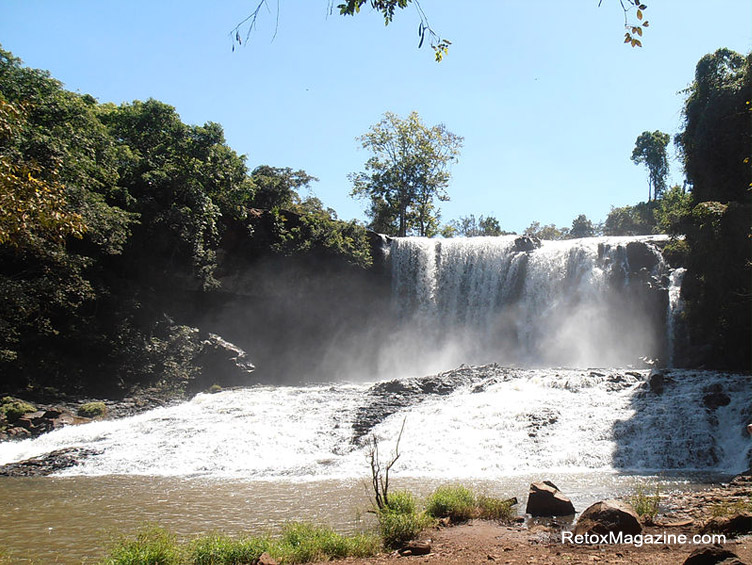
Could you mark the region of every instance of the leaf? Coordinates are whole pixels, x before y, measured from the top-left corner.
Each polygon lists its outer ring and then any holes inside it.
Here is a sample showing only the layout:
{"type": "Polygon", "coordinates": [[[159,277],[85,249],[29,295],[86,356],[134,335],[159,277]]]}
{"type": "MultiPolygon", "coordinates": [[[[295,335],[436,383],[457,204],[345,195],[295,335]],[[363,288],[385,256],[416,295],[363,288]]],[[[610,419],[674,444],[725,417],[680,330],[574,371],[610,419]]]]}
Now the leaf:
{"type": "Polygon", "coordinates": [[[631,35],[628,33],[626,33],[624,43],[629,43],[632,39],[631,35]]]}
{"type": "Polygon", "coordinates": [[[645,27],[649,27],[649,21],[645,20],[647,21],[643,22],[642,26],[645,27]]]}
{"type": "Polygon", "coordinates": [[[636,39],[632,39],[631,43],[632,47],[642,47],[642,43],[638,40],[636,39]]]}
{"type": "Polygon", "coordinates": [[[638,20],[642,20],[643,18],[643,14],[642,10],[638,9],[636,13],[636,16],[638,20]]]}
{"type": "Polygon", "coordinates": [[[422,46],[425,38],[425,34],[424,34],[420,36],[422,37],[421,38],[418,46],[419,50],[422,46]]]}
{"type": "Polygon", "coordinates": [[[637,35],[642,36],[643,34],[643,32],[641,28],[639,27],[637,27],[635,31],[636,31],[637,35]]]}

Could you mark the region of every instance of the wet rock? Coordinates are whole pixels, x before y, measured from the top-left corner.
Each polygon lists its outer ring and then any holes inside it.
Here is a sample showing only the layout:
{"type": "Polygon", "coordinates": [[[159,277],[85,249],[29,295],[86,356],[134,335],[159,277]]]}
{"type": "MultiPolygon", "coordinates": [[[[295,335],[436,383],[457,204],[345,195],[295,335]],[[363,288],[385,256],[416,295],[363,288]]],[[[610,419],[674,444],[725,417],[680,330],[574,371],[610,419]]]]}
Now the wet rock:
{"type": "Polygon", "coordinates": [[[682,564],[685,565],[715,565],[721,563],[725,565],[743,565],[736,554],[722,547],[716,546],[710,546],[695,549],[682,564]]]}
{"type": "Polygon", "coordinates": [[[730,403],[730,399],[729,395],[725,393],[721,384],[719,383],[715,383],[704,390],[705,394],[703,398],[703,403],[705,407],[711,410],[715,410],[720,407],[726,406],[730,403]]]}
{"type": "Polygon", "coordinates": [[[711,518],[701,529],[701,534],[710,533],[716,533],[723,534],[730,537],[752,533],[752,513],[745,512],[728,517],[711,518]]]}
{"type": "Polygon", "coordinates": [[[516,238],[514,243],[515,247],[515,251],[520,252],[530,252],[541,247],[541,240],[536,237],[522,236],[516,238]]]}
{"type": "Polygon", "coordinates": [[[429,542],[413,540],[408,542],[405,546],[398,550],[398,553],[403,556],[427,555],[431,553],[431,546],[429,542]]]}
{"type": "Polygon", "coordinates": [[[55,472],[77,465],[87,457],[98,454],[98,452],[89,449],[77,448],[68,448],[51,452],[41,456],[14,463],[10,463],[0,467],[0,476],[17,477],[25,477],[46,476],[55,472]]]}
{"type": "Polygon", "coordinates": [[[608,500],[595,503],[585,510],[578,519],[574,531],[575,535],[601,535],[622,532],[629,535],[635,535],[641,533],[642,527],[638,516],[630,504],[615,500],[608,500]]]}
{"type": "Polygon", "coordinates": [[[646,242],[634,241],[626,244],[626,254],[631,272],[638,272],[642,269],[651,270],[658,264],[660,256],[653,246],[646,242]]]}
{"type": "Polygon", "coordinates": [[[666,381],[666,378],[664,373],[660,371],[651,371],[648,380],[649,387],[651,391],[655,394],[659,395],[663,393],[666,381]]]}
{"type": "Polygon", "coordinates": [[[570,499],[563,495],[559,489],[551,481],[547,481],[532,483],[530,487],[526,509],[526,513],[530,514],[535,517],[560,516],[571,515],[575,513],[575,509],[570,499]]]}
{"type": "Polygon", "coordinates": [[[389,416],[403,409],[417,404],[429,397],[449,395],[459,388],[499,378],[506,371],[495,364],[483,366],[462,366],[457,369],[431,376],[381,382],[374,385],[368,392],[365,404],[358,409],[353,424],[353,443],[357,443],[377,425],[389,416]]]}
{"type": "Polygon", "coordinates": [[[200,390],[205,389],[214,384],[225,386],[237,386],[250,384],[249,378],[255,367],[245,351],[239,347],[225,340],[218,335],[210,333],[207,339],[201,342],[201,348],[194,361],[200,368],[201,374],[191,385],[193,389],[200,390]]]}

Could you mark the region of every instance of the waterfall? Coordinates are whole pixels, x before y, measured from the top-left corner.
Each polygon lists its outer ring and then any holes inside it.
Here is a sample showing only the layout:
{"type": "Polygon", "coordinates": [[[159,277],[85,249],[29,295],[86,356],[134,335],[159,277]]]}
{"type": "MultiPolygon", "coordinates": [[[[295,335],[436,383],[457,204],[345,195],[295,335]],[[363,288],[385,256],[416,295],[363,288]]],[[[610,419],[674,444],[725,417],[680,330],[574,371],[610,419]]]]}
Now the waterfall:
{"type": "Polygon", "coordinates": [[[392,268],[393,295],[397,311],[410,331],[412,350],[427,358],[451,355],[450,362],[494,362],[532,366],[632,366],[641,359],[657,359],[664,363],[669,360],[666,332],[669,296],[667,292],[669,268],[663,261],[659,248],[666,237],[606,237],[543,242],[538,247],[528,238],[505,236],[449,239],[397,238],[392,241],[390,256],[392,268]]]}

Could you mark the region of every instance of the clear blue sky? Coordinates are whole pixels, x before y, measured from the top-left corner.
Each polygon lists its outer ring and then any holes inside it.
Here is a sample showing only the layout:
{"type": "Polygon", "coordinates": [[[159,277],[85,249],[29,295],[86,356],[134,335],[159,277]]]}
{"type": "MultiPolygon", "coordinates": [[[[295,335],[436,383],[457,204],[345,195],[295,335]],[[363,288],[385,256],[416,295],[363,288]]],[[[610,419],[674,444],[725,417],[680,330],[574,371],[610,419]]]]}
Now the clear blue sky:
{"type": "MultiPolygon", "coordinates": [[[[659,129],[673,135],[681,126],[682,91],[691,81],[698,58],[723,46],[745,53],[752,47],[752,3],[748,0],[647,0],[646,18],[651,22],[640,50],[623,45],[623,16],[617,0],[590,1],[422,0],[431,25],[454,43],[442,64],[433,63],[431,49],[417,49],[418,15],[412,6],[400,13],[389,27],[370,9],[353,19],[328,14],[328,0],[279,0],[279,22],[275,40],[276,0],[270,0],[271,12],[263,12],[249,44],[232,52],[229,30],[255,7],[256,0],[199,1],[195,0],[107,2],[91,0],[0,0],[0,43],[32,67],[47,69],[70,90],[91,94],[103,103],[155,98],[175,106],[185,122],[198,124],[210,121],[222,123],[230,146],[246,157],[250,169],[260,164],[303,169],[320,179],[312,191],[343,218],[363,218],[364,202],[350,199],[347,173],[360,170],[369,155],[354,140],[389,110],[404,116],[415,109],[429,126],[441,122],[466,140],[462,155],[452,170],[451,201],[442,205],[443,221],[466,215],[496,215],[505,230],[521,231],[533,221],[568,226],[578,213],[602,222],[611,207],[632,204],[647,198],[646,172],[629,160],[636,137],[643,131],[659,129]]],[[[678,163],[672,163],[673,181],[683,180],[678,163]]]]}

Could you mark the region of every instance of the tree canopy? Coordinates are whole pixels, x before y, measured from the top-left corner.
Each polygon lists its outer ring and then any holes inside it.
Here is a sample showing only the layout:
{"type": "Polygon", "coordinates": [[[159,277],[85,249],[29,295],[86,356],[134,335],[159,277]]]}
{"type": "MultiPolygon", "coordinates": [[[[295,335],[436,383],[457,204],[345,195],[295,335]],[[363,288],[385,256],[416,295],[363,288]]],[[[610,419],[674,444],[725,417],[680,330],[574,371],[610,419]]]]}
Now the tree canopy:
{"type": "Polygon", "coordinates": [[[373,154],[365,163],[365,171],[348,175],[353,185],[351,196],[370,199],[370,206],[366,213],[371,219],[370,228],[390,235],[405,236],[410,234],[429,236],[437,234],[439,213],[436,207],[436,201],[447,201],[449,197],[446,190],[450,181],[449,165],[457,160],[464,139],[452,133],[442,124],[431,127],[425,125],[415,111],[404,119],[388,111],[380,122],[370,128],[369,132],[358,138],[364,148],[373,154]]]}
{"type": "Polygon", "coordinates": [[[669,170],[669,166],[666,148],[670,140],[670,135],[657,130],[653,132],[644,131],[637,139],[631,158],[635,164],[644,164],[648,170],[648,182],[649,188],[648,203],[651,199],[651,191],[653,199],[657,200],[666,188],[666,181],[669,170]]]}

